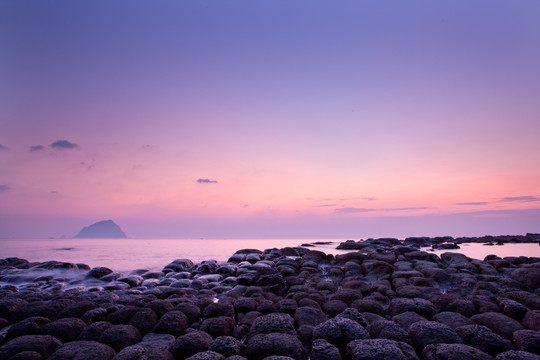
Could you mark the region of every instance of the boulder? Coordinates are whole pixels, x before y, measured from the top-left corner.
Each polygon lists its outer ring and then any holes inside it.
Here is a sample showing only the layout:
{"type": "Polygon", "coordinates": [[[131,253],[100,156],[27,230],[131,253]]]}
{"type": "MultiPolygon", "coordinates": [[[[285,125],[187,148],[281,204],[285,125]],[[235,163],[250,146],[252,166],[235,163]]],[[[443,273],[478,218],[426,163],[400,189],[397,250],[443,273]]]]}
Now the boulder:
{"type": "Polygon", "coordinates": [[[540,356],[535,354],[523,351],[511,350],[509,351],[498,354],[495,360],[540,360],[540,356]]]}
{"type": "Polygon", "coordinates": [[[0,347],[0,359],[8,359],[17,354],[22,352],[29,351],[36,352],[45,358],[50,356],[61,344],[61,342],[52,336],[48,335],[25,335],[16,338],[8,342],[0,347]]]}
{"type": "Polygon", "coordinates": [[[273,314],[263,315],[256,318],[251,327],[249,334],[249,338],[250,338],[259,334],[280,333],[283,333],[296,336],[296,332],[294,326],[294,320],[290,315],[281,313],[271,313],[273,314]]]}
{"type": "Polygon", "coordinates": [[[414,345],[420,352],[429,344],[437,344],[441,343],[452,344],[454,343],[461,344],[462,341],[458,334],[450,327],[441,323],[430,321],[420,321],[412,324],[408,330],[414,345]]]}
{"type": "Polygon", "coordinates": [[[413,348],[408,344],[385,339],[374,339],[370,340],[356,340],[349,343],[346,348],[346,355],[348,360],[419,360],[413,348]]]}
{"type": "Polygon", "coordinates": [[[476,325],[468,325],[457,328],[456,331],[466,345],[468,345],[478,349],[490,355],[494,356],[501,352],[509,350],[511,349],[507,341],[497,334],[493,333],[488,327],[474,324],[476,325]]]}
{"type": "Polygon", "coordinates": [[[100,338],[100,342],[110,346],[117,352],[128,346],[133,345],[141,341],[142,337],[138,329],[131,325],[122,325],[114,325],[110,327],[104,331],[100,338]]]}
{"type": "Polygon", "coordinates": [[[471,320],[480,325],[483,325],[487,327],[504,338],[512,340],[513,336],[514,331],[523,329],[523,327],[520,323],[513,319],[503,314],[495,312],[485,312],[487,313],[478,314],[471,317],[471,320]]]}
{"type": "Polygon", "coordinates": [[[211,335],[214,338],[221,336],[228,336],[233,334],[234,328],[234,321],[232,317],[226,316],[217,316],[219,317],[214,317],[206,319],[202,322],[200,329],[211,335]]]}
{"type": "Polygon", "coordinates": [[[92,360],[96,359],[105,360],[111,360],[115,355],[115,351],[110,347],[104,344],[93,341],[74,341],[65,344],[59,347],[47,360],[92,360]]]}
{"type": "Polygon", "coordinates": [[[315,326],[327,320],[327,316],[319,309],[309,306],[302,306],[297,308],[295,313],[294,320],[295,324],[299,327],[305,325],[311,326],[315,326]]]}
{"type": "Polygon", "coordinates": [[[260,360],[272,355],[277,355],[288,356],[296,360],[300,360],[303,359],[304,353],[303,345],[297,337],[286,333],[275,333],[263,334],[261,333],[250,338],[247,345],[247,357],[251,360],[260,360]]]}
{"type": "Polygon", "coordinates": [[[515,347],[519,350],[526,351],[531,353],[540,354],[540,332],[532,330],[519,330],[514,332],[513,336],[513,340],[515,347]]]}
{"type": "Polygon", "coordinates": [[[14,324],[10,327],[6,329],[5,338],[8,341],[21,336],[26,335],[40,334],[41,327],[51,322],[48,318],[42,317],[31,317],[23,320],[14,324]]]}
{"type": "Polygon", "coordinates": [[[430,301],[420,298],[395,298],[391,300],[389,305],[388,312],[393,316],[398,315],[407,311],[412,311],[428,319],[429,319],[438,312],[430,301]]]}
{"type": "Polygon", "coordinates": [[[428,360],[457,360],[455,359],[464,360],[493,360],[493,358],[487,354],[470,346],[462,344],[431,344],[426,346],[422,352],[423,359],[428,360]]]}
{"type": "Polygon", "coordinates": [[[208,334],[202,331],[197,330],[186,333],[186,334],[178,337],[173,345],[172,352],[176,359],[185,359],[199,352],[206,351],[212,343],[213,341],[212,337],[208,334]]]}
{"type": "Polygon", "coordinates": [[[183,334],[188,324],[188,319],[183,312],[174,310],[167,313],[158,321],[153,330],[154,332],[159,333],[163,333],[170,334],[176,336],[183,334]]]}
{"type": "Polygon", "coordinates": [[[354,321],[346,318],[335,317],[316,326],[313,331],[313,339],[324,339],[339,348],[344,350],[346,344],[353,340],[364,339],[368,339],[370,338],[369,334],[361,325],[354,321]]]}
{"type": "Polygon", "coordinates": [[[244,343],[230,336],[220,336],[215,339],[210,346],[208,350],[216,352],[221,354],[225,356],[242,355],[244,353],[245,347],[244,343]]]}
{"type": "Polygon", "coordinates": [[[203,351],[205,352],[200,352],[186,359],[187,360],[223,360],[226,358],[221,354],[217,353],[213,351],[203,351]]]}
{"type": "Polygon", "coordinates": [[[45,325],[40,329],[40,333],[44,335],[49,335],[53,336],[62,342],[67,342],[72,341],[78,338],[81,333],[86,327],[86,323],[80,319],[74,318],[63,318],[50,323],[45,325]]]}
{"type": "Polygon", "coordinates": [[[372,338],[379,338],[397,341],[400,342],[404,342],[412,345],[411,339],[407,331],[406,331],[398,324],[392,321],[384,320],[374,322],[367,326],[366,330],[367,330],[372,338]]]}
{"type": "Polygon", "coordinates": [[[317,339],[313,341],[311,349],[311,353],[310,360],[341,360],[342,358],[338,348],[330,343],[324,339],[317,339]]]}
{"type": "Polygon", "coordinates": [[[434,321],[445,324],[453,329],[455,329],[461,326],[471,325],[475,325],[475,322],[464,316],[459,313],[454,312],[450,312],[441,312],[433,316],[431,320],[434,321]]]}

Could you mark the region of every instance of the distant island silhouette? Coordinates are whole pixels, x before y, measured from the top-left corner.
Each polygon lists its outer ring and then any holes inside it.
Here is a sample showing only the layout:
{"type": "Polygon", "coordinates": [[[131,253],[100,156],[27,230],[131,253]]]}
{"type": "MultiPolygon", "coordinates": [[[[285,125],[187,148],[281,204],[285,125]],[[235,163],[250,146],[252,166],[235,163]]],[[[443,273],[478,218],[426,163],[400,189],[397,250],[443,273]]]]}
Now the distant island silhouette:
{"type": "Polygon", "coordinates": [[[127,238],[126,234],[124,233],[118,225],[111,220],[104,220],[95,223],[89,226],[82,228],[79,232],[74,238],[127,238]]]}

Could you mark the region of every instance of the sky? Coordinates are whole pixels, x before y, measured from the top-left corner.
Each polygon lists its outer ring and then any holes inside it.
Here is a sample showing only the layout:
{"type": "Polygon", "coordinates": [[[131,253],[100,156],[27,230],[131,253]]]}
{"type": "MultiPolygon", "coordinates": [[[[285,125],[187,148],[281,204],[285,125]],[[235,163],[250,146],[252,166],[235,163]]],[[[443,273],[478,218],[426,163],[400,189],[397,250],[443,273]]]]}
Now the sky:
{"type": "Polygon", "coordinates": [[[471,236],[540,232],[540,2],[536,0],[366,1],[275,0],[271,1],[137,1],[7,0],[0,2],[0,238],[73,236],[84,226],[103,219],[112,219],[132,238],[347,238],[424,236],[471,236]]]}

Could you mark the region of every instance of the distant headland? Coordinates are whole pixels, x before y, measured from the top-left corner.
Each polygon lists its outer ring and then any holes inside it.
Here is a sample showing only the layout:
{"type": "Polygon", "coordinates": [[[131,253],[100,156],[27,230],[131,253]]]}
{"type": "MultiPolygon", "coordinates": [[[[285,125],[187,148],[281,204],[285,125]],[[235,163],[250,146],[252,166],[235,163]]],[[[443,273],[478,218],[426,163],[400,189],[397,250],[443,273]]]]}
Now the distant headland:
{"type": "Polygon", "coordinates": [[[95,223],[89,226],[83,227],[75,237],[76,238],[127,238],[126,234],[122,230],[114,221],[110,220],[104,220],[95,223]]]}

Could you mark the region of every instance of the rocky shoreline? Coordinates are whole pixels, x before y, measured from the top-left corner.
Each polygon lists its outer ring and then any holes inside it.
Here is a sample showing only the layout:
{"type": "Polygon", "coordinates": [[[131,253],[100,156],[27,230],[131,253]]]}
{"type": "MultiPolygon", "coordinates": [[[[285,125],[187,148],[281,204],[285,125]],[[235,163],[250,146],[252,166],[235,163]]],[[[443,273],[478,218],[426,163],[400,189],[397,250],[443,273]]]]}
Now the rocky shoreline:
{"type": "MultiPolygon", "coordinates": [[[[458,253],[435,254],[419,250],[420,242],[434,244],[432,238],[410,238],[403,241],[392,239],[371,239],[367,241],[341,243],[361,250],[335,256],[302,247],[264,250],[239,250],[221,265],[212,260],[196,264],[186,259],[175,260],[160,271],[136,270],[127,274],[118,274],[107,268],[60,262],[31,263],[23,259],[9,258],[0,260],[0,359],[114,359],[121,360],[164,359],[219,360],[264,359],[271,360],[304,359],[318,360],[361,359],[468,359],[487,360],[540,359],[540,257],[500,257],[490,255],[480,262],[458,253]]],[[[460,241],[447,239],[438,244],[460,241]]]]}

